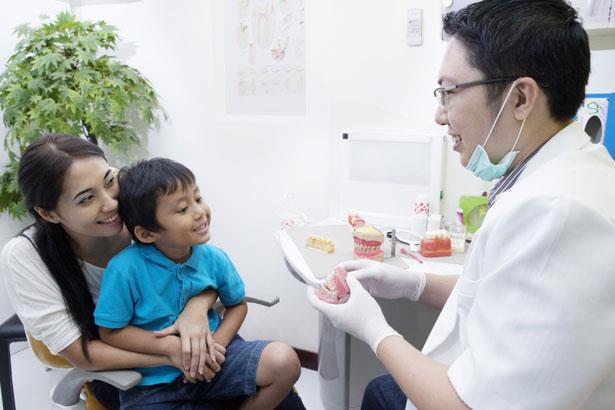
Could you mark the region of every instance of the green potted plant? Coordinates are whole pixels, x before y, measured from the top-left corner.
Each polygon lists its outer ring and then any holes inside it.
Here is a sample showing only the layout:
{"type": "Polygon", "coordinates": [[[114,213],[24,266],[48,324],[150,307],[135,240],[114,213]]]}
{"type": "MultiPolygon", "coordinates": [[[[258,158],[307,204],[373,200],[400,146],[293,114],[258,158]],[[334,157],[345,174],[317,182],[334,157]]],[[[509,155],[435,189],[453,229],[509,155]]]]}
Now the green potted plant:
{"type": "Polygon", "coordinates": [[[118,38],[117,30],[103,21],[93,22],[79,21],[69,12],[60,12],[53,22],[44,17],[41,25],[35,29],[25,24],[14,29],[19,39],[14,53],[8,60],[5,71],[0,76],[0,108],[3,112],[3,121],[8,130],[5,137],[4,146],[10,160],[0,178],[0,212],[8,211],[12,218],[22,218],[26,213],[17,185],[17,169],[20,156],[29,143],[45,132],[63,133],[87,139],[96,144],[100,142],[118,152],[124,151],[140,142],[149,129],[157,126],[159,115],[166,116],[151,85],[138,71],[120,62],[113,56],[118,38]]]}

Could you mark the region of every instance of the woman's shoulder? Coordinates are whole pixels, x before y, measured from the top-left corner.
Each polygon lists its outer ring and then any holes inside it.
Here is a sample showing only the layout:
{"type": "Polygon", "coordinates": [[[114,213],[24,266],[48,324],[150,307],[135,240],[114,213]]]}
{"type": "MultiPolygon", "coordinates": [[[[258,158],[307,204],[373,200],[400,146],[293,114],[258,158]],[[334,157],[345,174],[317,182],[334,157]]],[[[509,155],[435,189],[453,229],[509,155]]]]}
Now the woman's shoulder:
{"type": "Polygon", "coordinates": [[[12,238],[6,243],[2,249],[0,258],[3,262],[7,262],[21,260],[25,263],[33,258],[40,259],[40,258],[33,241],[33,236],[30,229],[23,233],[12,238]]]}
{"type": "Polygon", "coordinates": [[[54,287],[54,282],[48,269],[36,249],[34,245],[28,237],[18,235],[7,242],[4,246],[0,255],[0,271],[4,279],[7,289],[11,289],[12,296],[16,297],[25,291],[32,293],[36,289],[46,291],[54,287]]]}

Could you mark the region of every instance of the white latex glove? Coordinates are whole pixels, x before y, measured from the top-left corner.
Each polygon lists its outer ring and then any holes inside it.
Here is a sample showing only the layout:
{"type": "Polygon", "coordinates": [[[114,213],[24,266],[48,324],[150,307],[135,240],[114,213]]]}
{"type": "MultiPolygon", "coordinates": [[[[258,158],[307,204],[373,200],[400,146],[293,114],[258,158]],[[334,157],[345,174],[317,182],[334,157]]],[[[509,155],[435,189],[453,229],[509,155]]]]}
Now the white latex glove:
{"type": "Polygon", "coordinates": [[[406,270],[387,264],[382,263],[367,259],[345,261],[340,264],[351,276],[357,278],[369,293],[374,296],[389,299],[407,298],[413,301],[418,301],[425,287],[426,281],[425,273],[406,270]]]}
{"type": "Polygon", "coordinates": [[[375,354],[377,351],[377,347],[383,339],[389,336],[402,336],[388,325],[380,307],[370,294],[362,287],[359,281],[352,277],[348,276],[347,281],[350,291],[350,297],[345,303],[339,304],[330,304],[319,299],[315,293],[315,289],[311,287],[307,287],[307,295],[311,305],[329,318],[335,327],[350,334],[368,344],[375,354]]]}

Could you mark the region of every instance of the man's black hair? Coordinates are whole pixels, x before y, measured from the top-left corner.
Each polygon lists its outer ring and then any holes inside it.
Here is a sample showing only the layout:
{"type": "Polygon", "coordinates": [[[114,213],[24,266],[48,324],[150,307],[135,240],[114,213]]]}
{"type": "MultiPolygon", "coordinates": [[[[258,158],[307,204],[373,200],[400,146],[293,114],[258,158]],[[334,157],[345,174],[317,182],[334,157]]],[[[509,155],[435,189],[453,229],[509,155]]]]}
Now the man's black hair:
{"type": "MultiPolygon", "coordinates": [[[[447,13],[443,20],[443,30],[448,36],[453,36],[465,46],[469,53],[469,63],[483,73],[486,79],[529,76],[539,83],[547,97],[551,117],[557,121],[564,122],[573,118],[585,97],[585,89],[590,71],[590,52],[587,34],[583,28],[575,10],[565,0],[485,0],[470,5],[456,12],[447,13]]],[[[510,83],[488,85],[490,102],[496,102],[510,83]]]]}
{"type": "Polygon", "coordinates": [[[148,160],[143,160],[130,167],[123,168],[120,172],[119,179],[120,186],[119,203],[119,212],[134,241],[140,242],[135,235],[135,227],[140,226],[149,231],[158,232],[163,229],[156,220],[157,201],[159,197],[174,193],[178,189],[184,189],[195,184],[194,174],[185,166],[169,159],[163,158],[155,158],[148,160]]]}

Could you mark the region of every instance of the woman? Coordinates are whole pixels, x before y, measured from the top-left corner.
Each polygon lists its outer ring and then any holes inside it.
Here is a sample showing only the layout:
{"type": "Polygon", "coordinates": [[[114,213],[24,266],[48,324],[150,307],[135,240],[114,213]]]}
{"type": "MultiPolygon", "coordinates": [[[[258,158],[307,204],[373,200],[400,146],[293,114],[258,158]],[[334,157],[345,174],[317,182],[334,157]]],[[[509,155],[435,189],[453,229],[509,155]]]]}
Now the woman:
{"type": "MultiPolygon", "coordinates": [[[[214,375],[204,364],[205,357],[204,342],[209,330],[205,312],[217,297],[215,292],[208,290],[190,300],[174,325],[160,334],[180,333],[183,351],[172,357],[167,357],[129,352],[112,347],[100,341],[93,319],[93,310],[97,299],[102,271],[111,258],[130,243],[130,237],[118,214],[118,186],[114,169],[110,168],[101,149],[82,139],[64,135],[45,135],[34,142],[26,149],[19,164],[18,181],[28,211],[35,219],[35,223],[5,245],[0,256],[0,268],[5,278],[12,305],[28,332],[46,345],[53,354],[59,354],[76,367],[89,370],[101,370],[166,365],[173,365],[183,370],[187,380],[193,382],[209,379],[214,375]]],[[[104,383],[95,383],[92,390],[108,409],[119,407],[117,391],[104,383]]],[[[294,392],[281,404],[290,408],[303,408],[301,401],[294,392]]],[[[216,350],[224,353],[224,347],[216,346],[216,350]]]]}

